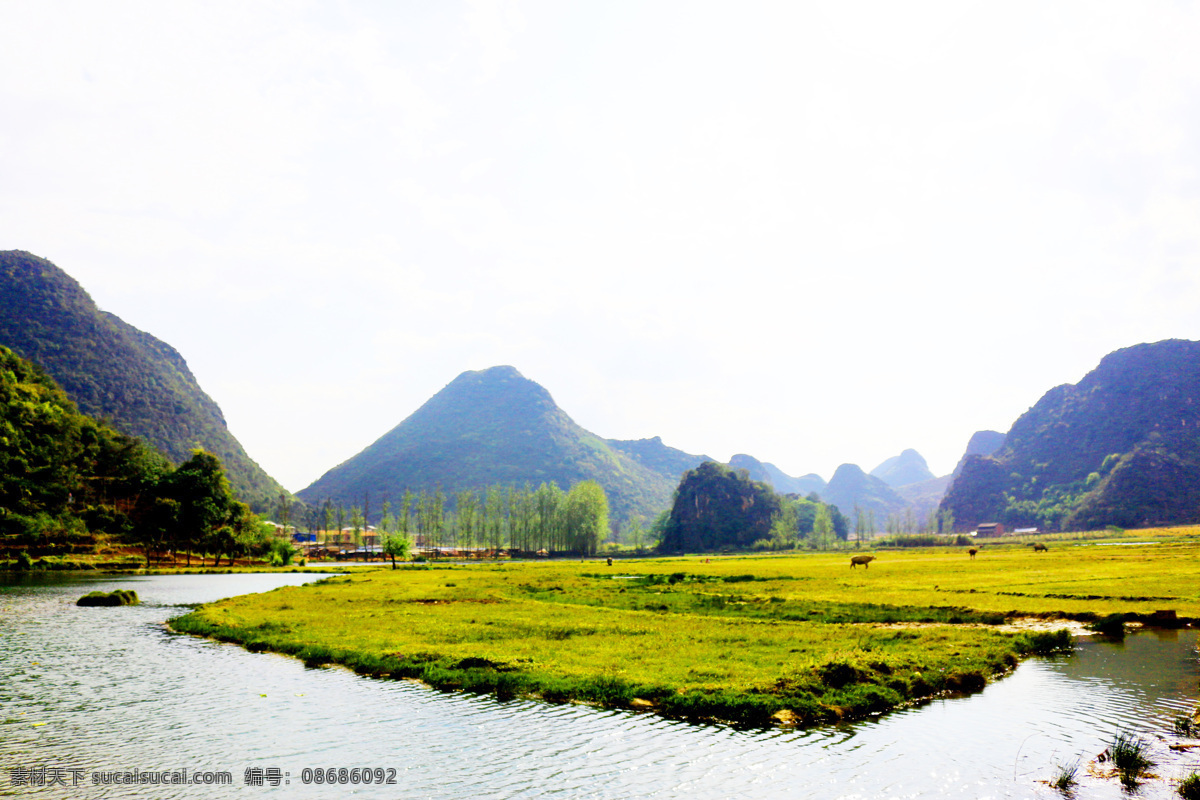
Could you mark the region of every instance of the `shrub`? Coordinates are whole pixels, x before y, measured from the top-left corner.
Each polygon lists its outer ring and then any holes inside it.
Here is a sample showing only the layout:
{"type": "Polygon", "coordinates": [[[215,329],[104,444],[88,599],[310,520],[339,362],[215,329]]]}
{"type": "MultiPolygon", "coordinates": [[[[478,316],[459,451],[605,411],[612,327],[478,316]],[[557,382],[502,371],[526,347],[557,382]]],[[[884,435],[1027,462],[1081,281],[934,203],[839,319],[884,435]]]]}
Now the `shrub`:
{"type": "Polygon", "coordinates": [[[1124,621],[1125,622],[1124,614],[1110,614],[1088,625],[1088,629],[1096,632],[1104,636],[1116,639],[1123,639],[1125,635],[1124,621]]]}
{"type": "Polygon", "coordinates": [[[1176,790],[1178,795],[1186,800],[1200,800],[1200,773],[1194,772],[1181,780],[1177,786],[1176,790]]]}
{"type": "Polygon", "coordinates": [[[1038,631],[1022,634],[1018,640],[1018,644],[1022,652],[1043,655],[1072,650],[1074,643],[1071,634],[1065,628],[1054,631],[1038,631]]]}
{"type": "Polygon", "coordinates": [[[986,677],[979,671],[972,671],[957,675],[952,675],[947,680],[947,688],[956,691],[968,693],[982,691],[986,686],[986,677]]]}
{"type": "Polygon", "coordinates": [[[277,538],[271,541],[269,552],[269,562],[271,566],[286,566],[291,564],[296,552],[294,547],[290,542],[277,538]]]}
{"type": "Polygon", "coordinates": [[[866,673],[847,663],[834,661],[824,664],[818,670],[818,674],[822,683],[831,688],[840,689],[850,684],[859,682],[867,677],[866,673]]]}
{"type": "Polygon", "coordinates": [[[33,559],[27,551],[22,551],[18,554],[16,565],[18,570],[27,571],[33,568],[33,559]]]}

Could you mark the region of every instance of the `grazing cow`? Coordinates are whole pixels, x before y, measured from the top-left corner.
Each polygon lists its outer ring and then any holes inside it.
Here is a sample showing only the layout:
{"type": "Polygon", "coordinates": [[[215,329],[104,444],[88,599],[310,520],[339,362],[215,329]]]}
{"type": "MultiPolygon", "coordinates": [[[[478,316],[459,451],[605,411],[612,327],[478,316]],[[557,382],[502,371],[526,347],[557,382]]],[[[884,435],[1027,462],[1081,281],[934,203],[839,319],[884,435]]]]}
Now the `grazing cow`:
{"type": "Polygon", "coordinates": [[[970,559],[974,559],[978,551],[976,548],[972,548],[968,550],[968,552],[970,559]]]}
{"type": "Polygon", "coordinates": [[[861,564],[865,568],[869,568],[869,563],[875,559],[875,556],[867,555],[860,555],[856,556],[853,556],[850,561],[850,565],[852,569],[861,564]]]}
{"type": "Polygon", "coordinates": [[[1047,546],[1039,542],[1032,545],[1034,552],[1045,552],[1048,550],[1047,546]]]}

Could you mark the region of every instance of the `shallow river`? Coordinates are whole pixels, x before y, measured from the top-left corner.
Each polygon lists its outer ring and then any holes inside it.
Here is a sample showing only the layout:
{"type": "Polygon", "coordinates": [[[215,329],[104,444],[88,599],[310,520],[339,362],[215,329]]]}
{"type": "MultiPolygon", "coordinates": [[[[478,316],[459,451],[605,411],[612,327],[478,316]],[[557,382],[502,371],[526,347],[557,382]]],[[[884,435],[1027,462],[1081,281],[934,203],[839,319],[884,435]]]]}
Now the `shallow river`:
{"type": "MultiPolygon", "coordinates": [[[[1182,741],[1172,733],[1172,720],[1196,704],[1198,673],[1196,631],[1142,633],[1116,645],[1082,641],[1072,656],[1026,662],[1010,675],[970,698],[946,699],[864,723],[800,732],[750,732],[667,721],[649,715],[442,694],[411,682],[370,680],[336,668],[309,669],[292,659],[169,633],[162,623],[193,604],[322,577],[282,574],[112,578],[0,578],[0,796],[195,798],[203,797],[604,798],[1055,798],[1063,796],[1039,782],[1053,776],[1057,764],[1103,751],[1118,730],[1131,730],[1151,739],[1156,774],[1170,779],[1200,768],[1200,750],[1173,752],[1166,745],[1182,741]],[[132,587],[144,601],[134,608],[78,608],[73,603],[85,591],[132,587]],[[188,781],[232,781],[227,785],[104,785],[134,772],[178,780],[186,769],[188,781]],[[371,784],[316,785],[317,770],[370,768],[371,784]]],[[[1076,798],[1174,798],[1168,781],[1149,781],[1134,795],[1081,769],[1076,798]]]]}

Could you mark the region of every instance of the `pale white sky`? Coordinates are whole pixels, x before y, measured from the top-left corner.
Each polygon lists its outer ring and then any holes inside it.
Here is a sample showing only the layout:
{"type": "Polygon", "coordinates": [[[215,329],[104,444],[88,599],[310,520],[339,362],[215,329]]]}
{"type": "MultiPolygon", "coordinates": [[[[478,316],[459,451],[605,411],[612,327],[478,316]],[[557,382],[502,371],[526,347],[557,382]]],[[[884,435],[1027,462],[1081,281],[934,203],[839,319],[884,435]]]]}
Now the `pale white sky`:
{"type": "Polygon", "coordinates": [[[1200,336],[1200,10],[1194,2],[756,3],[652,2],[72,2],[0,0],[0,249],[24,249],[58,263],[106,309],[178,348],[252,457],[291,490],[300,489],[386,432],[462,371],[509,363],[544,386],[579,424],[606,438],[662,437],[671,446],[724,459],[744,451],[796,475],[854,462],[867,469],[912,446],[939,475],[950,471],[974,430],[1005,430],[1052,385],[1078,381],[1106,352],[1143,341],[1200,336]]]}

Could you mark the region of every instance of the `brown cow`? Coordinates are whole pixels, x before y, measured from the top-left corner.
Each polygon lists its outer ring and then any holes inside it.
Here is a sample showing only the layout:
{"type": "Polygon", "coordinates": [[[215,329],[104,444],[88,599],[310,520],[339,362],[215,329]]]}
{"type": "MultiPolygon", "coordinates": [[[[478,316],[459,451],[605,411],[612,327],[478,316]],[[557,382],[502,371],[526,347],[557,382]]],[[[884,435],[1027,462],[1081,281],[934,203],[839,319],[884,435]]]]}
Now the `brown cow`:
{"type": "Polygon", "coordinates": [[[974,559],[978,551],[976,548],[972,548],[968,550],[968,552],[970,559],[974,559]]]}
{"type": "Polygon", "coordinates": [[[865,568],[869,568],[869,563],[875,559],[875,556],[867,555],[860,555],[851,557],[850,565],[852,569],[861,564],[865,568]]]}
{"type": "Polygon", "coordinates": [[[1038,542],[1039,543],[1033,543],[1032,547],[1034,552],[1044,552],[1048,551],[1047,546],[1042,543],[1038,542]]]}

